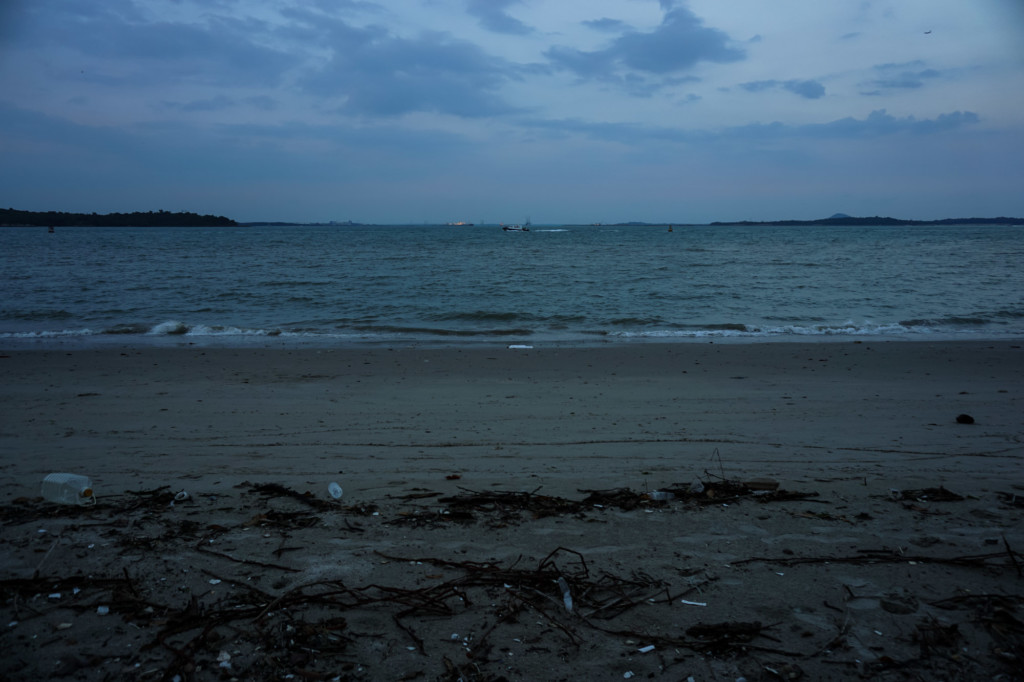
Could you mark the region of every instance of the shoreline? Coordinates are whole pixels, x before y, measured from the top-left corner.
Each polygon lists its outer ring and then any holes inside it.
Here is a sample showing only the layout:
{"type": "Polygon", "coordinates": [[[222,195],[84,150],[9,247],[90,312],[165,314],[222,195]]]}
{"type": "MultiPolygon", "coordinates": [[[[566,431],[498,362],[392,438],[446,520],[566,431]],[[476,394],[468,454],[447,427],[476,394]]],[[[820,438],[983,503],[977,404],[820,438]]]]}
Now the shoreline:
{"type": "Polygon", "coordinates": [[[807,680],[912,674],[937,680],[1012,674],[1024,653],[1015,620],[990,628],[993,608],[1020,608],[1024,497],[1024,350],[1017,341],[921,343],[657,344],[581,348],[309,349],[166,348],[0,351],[2,532],[3,646],[8,653],[0,671],[13,678],[70,679],[85,669],[142,680],[177,674],[220,680],[224,661],[239,679],[278,679],[287,674],[358,679],[570,679],[619,680],[628,676],[773,679],[769,670],[799,671],[807,680]],[[43,475],[65,470],[93,477],[96,507],[54,507],[36,498],[43,475]],[[577,610],[566,611],[558,579],[565,579],[577,610]],[[767,479],[791,496],[753,490],[767,479]],[[649,492],[674,489],[675,500],[657,503],[649,492]],[[327,494],[332,481],[344,488],[340,501],[327,494]]]}
{"type": "Polygon", "coordinates": [[[992,343],[1024,344],[1024,335],[1014,332],[987,334],[943,332],[912,333],[812,333],[736,332],[713,330],[687,336],[638,335],[611,337],[604,333],[582,333],[569,337],[550,336],[540,333],[523,337],[468,333],[440,334],[434,337],[406,337],[371,339],[367,337],[351,338],[338,336],[267,333],[237,334],[202,333],[86,334],[55,332],[27,332],[23,335],[13,334],[0,337],[0,352],[16,351],[23,352],[181,350],[318,351],[403,350],[495,350],[527,347],[531,350],[633,349],[655,346],[728,345],[774,345],[887,344],[981,344],[992,343]]]}
{"type": "MultiPolygon", "coordinates": [[[[485,462],[501,447],[501,459],[522,459],[525,472],[546,447],[554,447],[570,461],[589,448],[602,451],[619,473],[626,469],[612,453],[645,461],[664,459],[675,448],[709,456],[716,446],[744,459],[755,451],[787,449],[801,461],[833,457],[837,451],[940,453],[990,450],[980,422],[1015,428],[1024,386],[1024,352],[1018,342],[900,342],[885,343],[658,344],[518,349],[487,347],[451,348],[162,348],[6,351],[2,367],[9,442],[24,442],[39,475],[73,456],[88,469],[95,458],[101,471],[115,452],[145,456],[149,440],[167,450],[184,450],[180,430],[190,429],[198,445],[181,454],[191,466],[202,467],[202,458],[259,449],[265,436],[276,443],[259,457],[272,460],[287,451],[289,466],[298,461],[309,474],[313,446],[336,448],[351,469],[365,467],[358,449],[375,450],[384,462],[429,453],[443,463],[445,451],[468,453],[485,462]],[[48,419],[55,427],[16,434],[10,432],[23,419],[37,424],[48,419]],[[974,431],[957,430],[956,415],[979,413],[974,431]],[[136,422],[134,430],[117,423],[126,418],[136,422]],[[248,411],[230,409],[231,404],[248,404],[248,411]],[[201,447],[205,437],[219,446],[201,447]]],[[[171,452],[168,473],[180,462],[171,452]]]]}

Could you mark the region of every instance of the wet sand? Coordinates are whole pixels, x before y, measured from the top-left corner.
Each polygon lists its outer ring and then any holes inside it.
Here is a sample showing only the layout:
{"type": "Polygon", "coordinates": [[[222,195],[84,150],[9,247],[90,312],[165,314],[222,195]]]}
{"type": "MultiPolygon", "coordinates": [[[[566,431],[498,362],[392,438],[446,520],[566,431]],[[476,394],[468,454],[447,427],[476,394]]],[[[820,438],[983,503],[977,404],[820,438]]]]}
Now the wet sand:
{"type": "Polygon", "coordinates": [[[100,671],[119,679],[188,678],[279,679],[288,673],[330,679],[617,679],[665,675],[671,679],[774,679],[800,669],[806,679],[996,676],[1021,668],[1021,561],[1024,434],[1024,349],[1015,341],[636,345],[592,348],[340,349],[139,349],[3,351],[0,372],[5,611],[3,674],[56,679],[100,671]],[[299,600],[340,581],[351,590],[373,585],[408,591],[460,585],[430,605],[299,600]],[[257,608],[245,618],[181,624],[181,620],[261,601],[291,603],[292,630],[317,622],[320,634],[299,646],[275,639],[274,618],[257,608]],[[40,478],[55,470],[91,475],[99,504],[90,508],[55,508],[36,499],[40,478]],[[628,608],[608,619],[600,575],[629,592],[628,608]],[[786,498],[742,485],[763,478],[801,496],[786,498]],[[591,491],[615,489],[634,495],[579,506],[591,491]],[[557,575],[577,594],[573,611],[566,611],[557,575]],[[677,499],[659,503],[643,493],[669,488],[677,499]],[[345,489],[338,502],[326,493],[330,481],[345,489]],[[327,616],[347,621],[327,637],[327,616]],[[78,575],[78,595],[61,588],[78,575]]]}

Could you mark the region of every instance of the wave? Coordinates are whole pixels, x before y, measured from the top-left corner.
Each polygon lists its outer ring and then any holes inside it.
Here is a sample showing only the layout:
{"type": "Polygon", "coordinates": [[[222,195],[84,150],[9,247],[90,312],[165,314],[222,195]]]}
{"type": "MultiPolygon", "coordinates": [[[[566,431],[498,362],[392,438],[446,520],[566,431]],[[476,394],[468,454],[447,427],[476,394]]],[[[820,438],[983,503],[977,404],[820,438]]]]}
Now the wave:
{"type": "Polygon", "coordinates": [[[1024,319],[1024,311],[1004,310],[990,312],[977,312],[961,316],[950,316],[933,319],[926,318],[901,321],[900,324],[908,326],[933,326],[942,327],[946,326],[957,327],[975,327],[993,324],[1002,325],[1008,324],[1008,321],[1024,319]]]}
{"type": "Polygon", "coordinates": [[[531,313],[509,311],[503,312],[478,310],[469,312],[460,312],[440,313],[429,316],[430,320],[440,322],[465,322],[469,323],[488,322],[527,322],[539,324],[557,325],[578,324],[585,321],[585,316],[572,314],[558,315],[539,315],[531,313]]]}
{"type": "Polygon", "coordinates": [[[930,318],[914,318],[893,322],[858,321],[832,322],[816,319],[777,318],[771,321],[746,322],[728,321],[685,324],[669,322],[656,317],[619,317],[592,324],[584,316],[570,315],[537,316],[517,313],[496,313],[477,311],[438,316],[446,323],[391,323],[372,318],[296,321],[277,327],[245,326],[191,323],[181,320],[166,320],[155,324],[124,322],[98,327],[81,327],[55,330],[0,331],[0,339],[17,339],[33,342],[57,341],[134,339],[131,343],[170,342],[174,339],[187,339],[191,342],[230,343],[248,343],[263,338],[276,338],[299,343],[361,343],[435,341],[508,340],[530,337],[540,342],[564,343],[599,338],[609,341],[689,340],[712,339],[783,340],[789,338],[984,338],[1024,336],[1019,320],[1024,319],[1024,314],[1010,309],[993,312],[930,318]]]}
{"type": "MultiPolygon", "coordinates": [[[[965,336],[983,333],[978,325],[964,325],[959,331],[942,325],[928,324],[921,320],[893,323],[849,322],[839,324],[777,325],[744,324],[738,323],[716,324],[654,330],[637,330],[613,332],[612,335],[628,338],[652,338],[673,339],[721,337],[747,338],[814,337],[905,337],[945,335],[965,336]]],[[[1020,331],[1006,330],[1011,334],[1019,335],[1020,331]]]]}
{"type": "Polygon", "coordinates": [[[62,309],[55,310],[36,310],[32,311],[16,310],[0,310],[0,319],[24,321],[35,321],[64,320],[73,318],[74,314],[62,309]]]}
{"type": "Polygon", "coordinates": [[[384,325],[367,325],[354,328],[358,331],[379,334],[417,335],[447,337],[484,337],[525,336],[534,334],[535,330],[527,328],[487,329],[454,329],[410,326],[384,325]]]}

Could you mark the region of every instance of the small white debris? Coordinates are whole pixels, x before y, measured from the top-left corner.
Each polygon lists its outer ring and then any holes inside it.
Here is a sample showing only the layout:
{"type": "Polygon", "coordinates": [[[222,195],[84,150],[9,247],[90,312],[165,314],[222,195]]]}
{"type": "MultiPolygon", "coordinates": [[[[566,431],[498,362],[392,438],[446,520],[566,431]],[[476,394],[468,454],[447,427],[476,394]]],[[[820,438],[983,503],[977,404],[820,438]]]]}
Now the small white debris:
{"type": "Polygon", "coordinates": [[[652,651],[655,649],[655,645],[648,645],[638,649],[639,654],[640,653],[647,653],[652,651]]]}
{"type": "Polygon", "coordinates": [[[105,616],[109,614],[110,610],[108,606],[101,605],[97,607],[96,613],[100,616],[105,616]]]}
{"type": "Polygon", "coordinates": [[[706,607],[708,603],[704,602],[699,602],[682,599],[681,602],[683,604],[689,605],[706,607]]]}
{"type": "Polygon", "coordinates": [[[213,585],[217,585],[223,582],[219,579],[214,578],[209,580],[209,584],[213,585]]]}
{"type": "Polygon", "coordinates": [[[48,599],[52,599],[57,600],[61,599],[62,595],[61,593],[57,592],[56,593],[52,593],[48,595],[48,599]]]}
{"type": "Polygon", "coordinates": [[[66,622],[57,625],[56,628],[58,630],[64,630],[69,629],[72,627],[72,623],[66,622]]]}
{"type": "Polygon", "coordinates": [[[573,600],[567,582],[563,577],[559,577],[557,581],[563,595],[563,601],[566,611],[571,613],[573,608],[573,600]]]}
{"type": "Polygon", "coordinates": [[[623,674],[623,678],[627,679],[631,678],[635,675],[632,671],[628,671],[623,674]]]}

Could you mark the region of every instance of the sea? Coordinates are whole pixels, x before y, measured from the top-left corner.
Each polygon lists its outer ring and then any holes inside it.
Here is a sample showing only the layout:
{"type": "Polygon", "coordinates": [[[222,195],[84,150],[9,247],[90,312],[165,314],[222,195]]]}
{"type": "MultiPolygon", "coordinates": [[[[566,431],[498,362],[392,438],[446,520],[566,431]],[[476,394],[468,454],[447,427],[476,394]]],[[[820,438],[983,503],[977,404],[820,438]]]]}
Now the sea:
{"type": "Polygon", "coordinates": [[[100,346],[451,346],[496,345],[533,347],[661,342],[735,342],[1024,338],[1024,227],[1001,225],[883,226],[584,226],[534,225],[529,232],[507,232],[496,226],[322,226],[150,228],[0,228],[0,348],[76,348],[100,346]]]}

